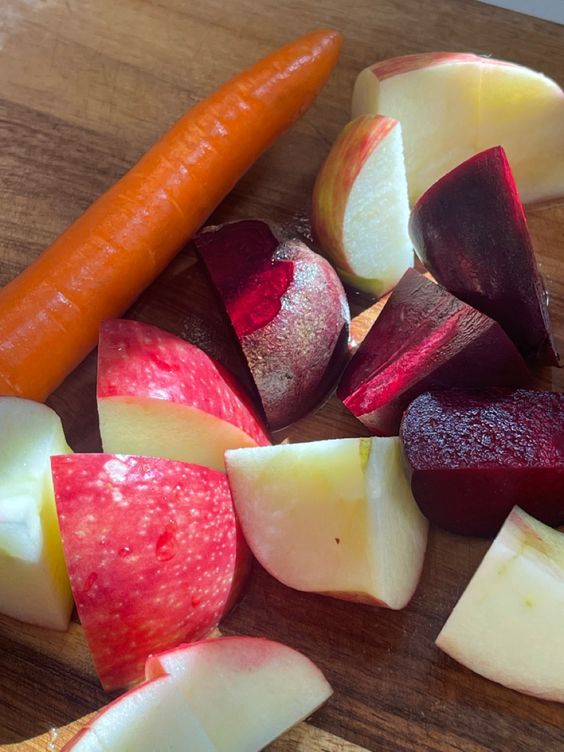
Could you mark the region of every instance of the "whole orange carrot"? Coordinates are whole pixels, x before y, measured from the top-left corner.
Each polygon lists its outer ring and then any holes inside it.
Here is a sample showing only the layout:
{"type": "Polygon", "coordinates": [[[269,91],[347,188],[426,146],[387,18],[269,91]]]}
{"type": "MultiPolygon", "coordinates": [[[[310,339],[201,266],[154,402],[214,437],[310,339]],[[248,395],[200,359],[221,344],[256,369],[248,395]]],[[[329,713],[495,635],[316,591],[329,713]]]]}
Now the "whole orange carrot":
{"type": "Polygon", "coordinates": [[[95,345],[101,320],[119,316],[163,269],[263,151],[308,108],[331,71],[339,54],[341,38],[337,31],[316,31],[284,46],[234,78],[188,112],[124,177],[106,192],[29,267],[0,291],[0,394],[17,395],[38,400],[44,400],[95,345]]]}

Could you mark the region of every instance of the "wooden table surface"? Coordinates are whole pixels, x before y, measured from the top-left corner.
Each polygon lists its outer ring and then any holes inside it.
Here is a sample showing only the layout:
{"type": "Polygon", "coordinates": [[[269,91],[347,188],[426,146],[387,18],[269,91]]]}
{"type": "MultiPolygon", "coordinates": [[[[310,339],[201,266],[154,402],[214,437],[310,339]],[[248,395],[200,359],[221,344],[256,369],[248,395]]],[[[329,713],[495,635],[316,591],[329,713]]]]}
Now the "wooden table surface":
{"type": "MultiPolygon", "coordinates": [[[[180,114],[236,71],[295,36],[319,26],[335,26],[345,34],[344,50],[334,75],[309,113],[257,163],[213,216],[216,221],[258,215],[280,220],[306,212],[316,170],[347,117],[353,80],[362,67],[385,57],[431,50],[475,51],[518,62],[543,71],[564,86],[564,28],[468,0],[301,0],[205,0],[2,0],[0,7],[0,284],[12,278],[151,145],[180,114]]],[[[288,590],[255,566],[247,596],[221,627],[224,632],[265,635],[301,649],[321,667],[335,689],[334,696],[319,712],[270,748],[279,752],[393,751],[546,752],[564,749],[564,707],[514,693],[465,670],[433,646],[435,638],[487,547],[487,542],[455,537],[435,530],[431,534],[423,577],[414,599],[403,612],[391,612],[288,590]]],[[[59,749],[85,716],[109,700],[98,684],[78,621],[61,635],[0,618],[0,747],[23,751],[59,749]]],[[[130,314],[207,343],[231,368],[240,369],[239,354],[226,345],[222,321],[196,261],[184,251],[164,274],[140,299],[130,314]]],[[[533,239],[548,282],[553,319],[560,348],[564,351],[564,205],[531,208],[528,212],[533,239]]],[[[48,401],[60,413],[71,445],[79,452],[99,449],[94,398],[95,360],[91,355],[48,401]]],[[[294,440],[361,435],[363,429],[333,398],[321,409],[284,433],[294,440]]],[[[541,372],[542,387],[564,390],[564,371],[541,372]]],[[[368,305],[366,299],[352,299],[355,313],[368,305]]],[[[364,330],[367,318],[357,320],[356,334],[364,330]]]]}

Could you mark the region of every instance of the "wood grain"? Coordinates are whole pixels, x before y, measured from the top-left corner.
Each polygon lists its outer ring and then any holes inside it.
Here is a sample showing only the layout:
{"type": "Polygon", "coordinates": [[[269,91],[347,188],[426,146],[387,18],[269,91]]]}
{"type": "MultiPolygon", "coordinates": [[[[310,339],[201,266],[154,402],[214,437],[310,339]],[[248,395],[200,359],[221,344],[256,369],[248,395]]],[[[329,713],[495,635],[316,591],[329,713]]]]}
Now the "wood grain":
{"type": "MultiPolygon", "coordinates": [[[[213,216],[213,221],[263,215],[281,222],[307,213],[313,179],[332,141],[347,120],[351,86],[358,71],[373,61],[400,54],[445,49],[486,53],[538,68],[564,85],[564,28],[468,0],[387,0],[355,2],[296,0],[208,0],[204,3],[165,0],[1,0],[0,11],[0,284],[8,281],[132,164],[183,111],[236,71],[288,39],[319,26],[337,26],[346,36],[341,61],[327,87],[307,115],[254,166],[213,216]]],[[[412,603],[402,612],[389,612],[288,590],[255,565],[246,597],[221,627],[226,632],[269,636],[302,650],[324,670],[336,693],[313,718],[270,747],[273,751],[377,752],[550,752],[564,748],[564,707],[520,695],[470,673],[434,648],[434,639],[486,549],[487,542],[463,539],[433,530],[422,580],[412,603]]],[[[79,623],[73,622],[67,634],[54,634],[0,617],[0,748],[24,752],[58,750],[86,717],[110,699],[99,687],[79,623]]],[[[169,328],[198,343],[242,376],[246,374],[203,274],[187,249],[141,297],[129,315],[169,328]]],[[[551,313],[560,349],[564,351],[564,206],[552,205],[528,210],[533,241],[549,285],[551,313]]],[[[69,442],[78,451],[99,449],[94,398],[95,357],[91,354],[49,401],[62,415],[69,442]]],[[[335,398],[276,438],[295,441],[361,435],[362,428],[335,398]]],[[[363,296],[350,296],[358,340],[378,310],[363,296]]],[[[564,372],[553,369],[538,373],[539,385],[564,390],[564,372]]]]}

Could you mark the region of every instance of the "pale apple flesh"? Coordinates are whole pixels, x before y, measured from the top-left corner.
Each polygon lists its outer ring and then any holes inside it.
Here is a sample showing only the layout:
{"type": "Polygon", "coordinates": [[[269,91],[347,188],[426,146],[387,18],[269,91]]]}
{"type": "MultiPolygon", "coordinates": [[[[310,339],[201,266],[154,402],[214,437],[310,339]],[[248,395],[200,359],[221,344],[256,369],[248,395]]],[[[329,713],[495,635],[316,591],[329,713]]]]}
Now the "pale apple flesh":
{"type": "Polygon", "coordinates": [[[432,53],[388,60],[365,69],[357,78],[353,92],[352,117],[370,113],[386,115],[401,122],[410,202],[414,203],[420,195],[446,171],[471,155],[476,149],[475,133],[478,125],[479,82],[480,78],[479,57],[472,55],[447,55],[443,53],[432,53]]]}
{"type": "Polygon", "coordinates": [[[110,320],[101,324],[98,359],[97,399],[103,448],[105,452],[154,456],[200,464],[222,471],[224,467],[223,457],[224,449],[267,444],[269,440],[250,401],[229,373],[200,349],[176,336],[150,325],[128,320],[110,320]]]}
{"type": "Polygon", "coordinates": [[[564,92],[555,82],[538,72],[522,66],[504,64],[500,61],[491,61],[481,66],[480,111],[480,123],[477,152],[501,144],[506,151],[522,202],[527,203],[564,196],[564,92]]]}
{"type": "Polygon", "coordinates": [[[453,658],[475,672],[512,689],[546,699],[564,702],[564,551],[564,534],[539,522],[515,506],[437,638],[436,644],[453,658]]]}
{"type": "Polygon", "coordinates": [[[282,644],[261,638],[243,637],[226,637],[181,647],[149,658],[146,668],[147,679],[167,675],[174,680],[196,718],[218,752],[246,752],[262,749],[288,729],[314,712],[333,693],[330,686],[319,669],[304,655],[282,644]]]}
{"type": "Polygon", "coordinates": [[[394,438],[332,440],[255,449],[232,450],[226,453],[226,465],[234,502],[245,536],[254,555],[269,573],[286,585],[297,589],[397,609],[404,607],[413,595],[421,572],[426,545],[428,525],[413,499],[403,470],[399,440],[394,438]]]}
{"type": "Polygon", "coordinates": [[[160,749],[169,752],[217,752],[180,692],[172,677],[160,677],[136,687],[101,710],[78,735],[63,748],[62,752],[155,752],[160,749]]]}
{"type": "Polygon", "coordinates": [[[379,116],[362,116],[348,124],[337,139],[318,175],[313,193],[312,216],[312,230],[321,249],[333,260],[342,278],[350,285],[380,297],[395,285],[406,269],[413,265],[413,251],[408,232],[409,208],[400,123],[390,118],[379,116]]]}
{"type": "Polygon", "coordinates": [[[515,175],[521,198],[525,203],[553,198],[564,195],[564,94],[557,84],[541,74],[519,65],[469,54],[440,52],[405,56],[383,61],[362,71],[357,78],[353,93],[352,116],[377,113],[396,118],[402,124],[410,200],[411,204],[440,177],[476,152],[501,144],[505,149],[515,175]]]}
{"type": "Polygon", "coordinates": [[[0,404],[0,552],[0,612],[17,619],[53,629],[63,630],[67,628],[73,604],[61,543],[54,499],[49,460],[51,455],[70,452],[59,417],[45,405],[15,397],[0,397],[0,404]]]}

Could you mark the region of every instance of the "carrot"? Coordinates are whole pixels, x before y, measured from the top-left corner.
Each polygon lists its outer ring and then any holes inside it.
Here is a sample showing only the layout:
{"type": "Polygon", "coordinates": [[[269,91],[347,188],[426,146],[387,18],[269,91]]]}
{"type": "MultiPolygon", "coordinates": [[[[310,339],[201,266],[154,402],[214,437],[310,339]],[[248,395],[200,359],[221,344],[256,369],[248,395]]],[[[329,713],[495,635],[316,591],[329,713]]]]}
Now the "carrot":
{"type": "Polygon", "coordinates": [[[284,46],[235,77],[183,116],[169,132],[122,178],[88,208],[33,264],[0,291],[0,393],[44,400],[96,344],[100,321],[121,315],[164,268],[263,151],[306,110],[329,75],[337,59],[341,42],[340,34],[332,30],[314,32],[284,46]]]}

